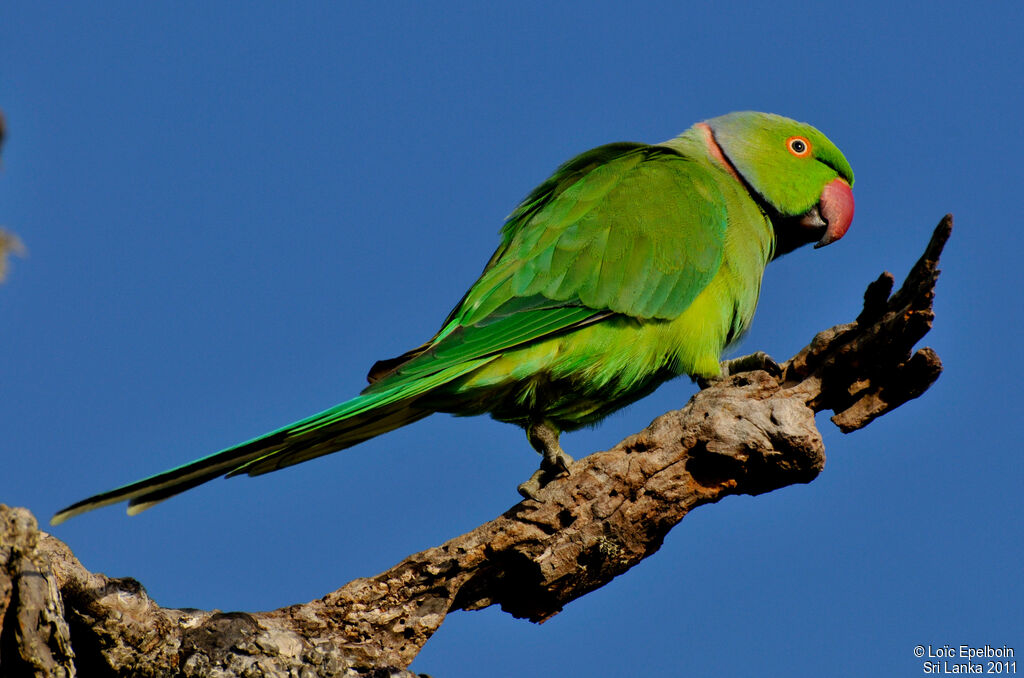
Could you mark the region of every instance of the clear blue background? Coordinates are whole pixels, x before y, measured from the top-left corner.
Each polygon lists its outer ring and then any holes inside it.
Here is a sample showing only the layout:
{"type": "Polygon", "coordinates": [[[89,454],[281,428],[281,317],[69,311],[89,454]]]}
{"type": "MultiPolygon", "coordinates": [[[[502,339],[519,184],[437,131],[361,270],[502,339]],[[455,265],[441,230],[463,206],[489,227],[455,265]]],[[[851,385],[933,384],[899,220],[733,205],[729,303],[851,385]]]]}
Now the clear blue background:
{"type": "MultiPolygon", "coordinates": [[[[802,250],[769,267],[755,325],[741,348],[787,358],[821,329],[856,317],[864,287],[884,269],[903,279],[944,212],[957,216],[936,298],[937,323],[929,338],[947,367],[932,391],[848,437],[820,416],[829,465],[815,482],[762,496],[730,498],[689,515],[650,559],[539,627],[496,610],[451,615],[412,667],[439,677],[532,675],[921,676],[915,644],[1007,644],[1024,653],[1024,533],[1022,505],[1021,270],[1023,3],[774,3],[763,9],[728,3],[445,3],[333,3],[298,7],[288,3],[20,3],[0,8],[0,104],[11,128],[0,178],[0,222],[21,236],[29,250],[0,289],[0,502],[30,507],[43,520],[71,501],[214,451],[355,395],[371,362],[400,353],[427,338],[487,261],[504,215],[559,163],[584,149],[615,140],[661,141],[710,116],[747,108],[777,112],[818,125],[844,150],[856,172],[857,216],[845,240],[821,251],[802,250]]],[[[90,569],[139,579],[163,606],[261,610],[309,600],[485,522],[518,501],[515,488],[538,463],[519,429],[484,419],[438,416],[339,454],[259,479],[216,480],[130,520],[118,508],[95,512],[54,529],[90,569]]],[[[565,446],[578,455],[605,448],[686,401],[695,388],[683,378],[593,429],[566,436],[565,446]]]]}

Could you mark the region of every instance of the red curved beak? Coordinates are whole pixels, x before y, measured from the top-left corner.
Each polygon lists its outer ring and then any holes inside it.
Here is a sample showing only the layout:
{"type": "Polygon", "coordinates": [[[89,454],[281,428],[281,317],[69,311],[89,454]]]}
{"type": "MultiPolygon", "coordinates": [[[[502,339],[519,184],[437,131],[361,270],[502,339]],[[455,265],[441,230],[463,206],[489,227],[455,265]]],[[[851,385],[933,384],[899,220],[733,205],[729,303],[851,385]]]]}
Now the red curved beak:
{"type": "Polygon", "coordinates": [[[854,199],[850,185],[843,178],[836,178],[825,186],[820,197],[819,208],[821,216],[827,223],[826,234],[813,246],[817,249],[842,238],[849,228],[852,222],[854,214],[854,199]]]}

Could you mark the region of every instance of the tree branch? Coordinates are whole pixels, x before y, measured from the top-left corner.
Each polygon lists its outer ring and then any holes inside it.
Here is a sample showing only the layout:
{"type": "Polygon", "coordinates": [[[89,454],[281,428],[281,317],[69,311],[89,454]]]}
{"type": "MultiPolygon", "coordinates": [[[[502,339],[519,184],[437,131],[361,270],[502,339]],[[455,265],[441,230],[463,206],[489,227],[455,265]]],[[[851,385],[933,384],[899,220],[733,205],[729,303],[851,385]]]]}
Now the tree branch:
{"type": "MultiPolygon", "coordinates": [[[[613,448],[574,462],[570,475],[543,487],[537,500],[525,500],[492,521],[436,547],[411,556],[376,577],[355,580],[321,599],[264,613],[228,613],[160,608],[133,579],[113,579],[86,571],[62,542],[38,531],[27,510],[0,508],[0,673],[32,666],[37,675],[182,675],[274,675],[331,676],[379,675],[383,667],[406,667],[450,612],[498,605],[515,616],[541,622],[559,612],[565,604],[601,586],[659,549],[666,533],[692,509],[733,494],[759,494],[791,484],[811,482],[824,467],[824,448],[813,413],[832,409],[834,424],[849,433],[924,392],[941,373],[941,361],[931,348],[913,349],[931,326],[937,260],[952,229],[952,217],[947,215],[936,229],[925,252],[897,293],[891,295],[894,277],[886,272],[867,288],[863,311],[855,322],[826,329],[784,365],[779,379],[761,371],[739,374],[698,392],[683,409],[667,413],[613,448]]],[[[398,668],[388,675],[412,675],[398,668]]]]}

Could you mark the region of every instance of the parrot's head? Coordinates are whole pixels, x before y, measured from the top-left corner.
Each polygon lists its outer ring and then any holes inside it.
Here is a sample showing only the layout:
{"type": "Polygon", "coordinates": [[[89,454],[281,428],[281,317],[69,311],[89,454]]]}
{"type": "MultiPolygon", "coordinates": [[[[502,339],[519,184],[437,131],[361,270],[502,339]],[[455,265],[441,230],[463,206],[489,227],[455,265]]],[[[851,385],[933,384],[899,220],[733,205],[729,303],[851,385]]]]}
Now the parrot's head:
{"type": "Polygon", "coordinates": [[[705,122],[725,160],[753,193],[769,214],[776,229],[775,257],[815,241],[815,248],[829,244],[841,238],[849,228],[854,215],[854,201],[851,188],[854,182],[853,171],[842,153],[826,136],[812,126],[777,115],[757,112],[735,112],[705,122]]]}

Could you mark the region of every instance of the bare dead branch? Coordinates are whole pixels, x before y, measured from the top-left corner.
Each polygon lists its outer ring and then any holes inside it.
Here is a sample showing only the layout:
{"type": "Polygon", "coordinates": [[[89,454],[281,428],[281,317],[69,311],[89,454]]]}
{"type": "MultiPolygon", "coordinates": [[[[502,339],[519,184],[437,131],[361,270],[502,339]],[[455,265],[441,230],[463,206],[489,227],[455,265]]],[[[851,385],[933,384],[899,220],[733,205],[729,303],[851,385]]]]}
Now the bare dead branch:
{"type": "Polygon", "coordinates": [[[941,221],[926,250],[898,292],[890,296],[894,278],[886,272],[867,288],[863,311],[855,322],[823,331],[785,365],[779,379],[761,371],[739,374],[698,392],[685,407],[657,418],[649,427],[607,450],[574,462],[570,475],[543,487],[537,500],[525,500],[495,519],[441,545],[413,555],[375,577],[356,580],[318,600],[263,613],[163,609],[150,600],[139,582],[87,572],[63,543],[37,530],[27,510],[0,508],[0,620],[0,672],[31,665],[39,676],[73,675],[196,676],[203,675],[410,676],[404,669],[450,612],[498,605],[513,615],[540,622],[559,612],[565,604],[601,586],[658,550],[667,532],[695,507],[735,494],[758,494],[814,479],[824,466],[824,447],[813,414],[827,408],[842,431],[854,431],[926,390],[942,372],[940,359],[930,348],[913,349],[930,328],[938,257],[952,229],[951,216],[941,221]]]}

